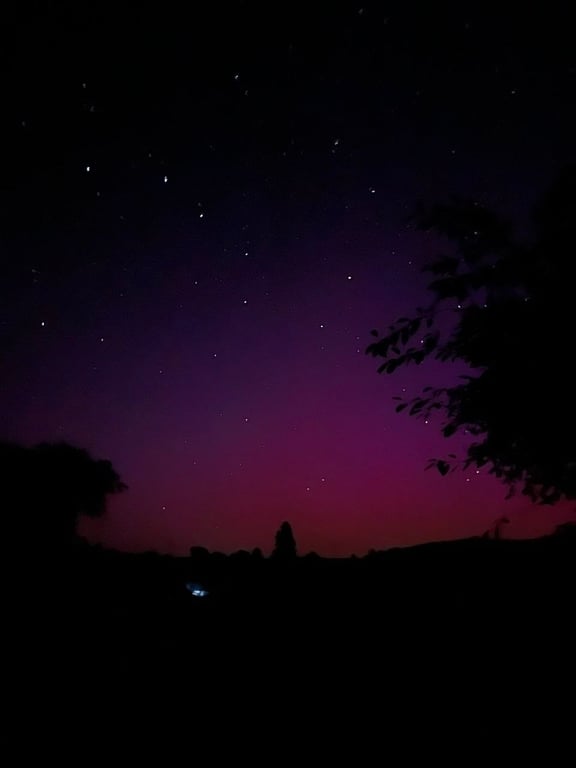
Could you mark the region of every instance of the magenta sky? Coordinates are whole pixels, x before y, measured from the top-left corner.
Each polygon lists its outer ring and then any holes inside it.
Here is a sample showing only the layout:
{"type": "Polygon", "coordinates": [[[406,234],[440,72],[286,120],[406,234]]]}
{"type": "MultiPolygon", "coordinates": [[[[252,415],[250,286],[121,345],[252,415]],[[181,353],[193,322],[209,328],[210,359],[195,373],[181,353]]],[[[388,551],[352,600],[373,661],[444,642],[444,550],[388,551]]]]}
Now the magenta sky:
{"type": "Polygon", "coordinates": [[[574,155],[573,62],[558,37],[570,25],[525,13],[497,18],[464,8],[443,17],[436,8],[416,25],[410,9],[344,3],[329,12],[275,7],[269,18],[249,2],[201,9],[185,29],[173,18],[118,13],[113,19],[87,9],[60,21],[41,9],[18,20],[22,34],[41,59],[14,57],[5,99],[9,141],[1,197],[0,243],[4,267],[0,284],[0,437],[22,441],[67,440],[112,461],[131,490],[111,502],[108,517],[82,527],[90,538],[118,548],[185,552],[192,544],[227,551],[258,546],[269,552],[280,521],[292,522],[300,549],[334,555],[482,533],[503,512],[511,518],[510,536],[537,535],[567,517],[569,509],[551,511],[504,499],[504,489],[482,472],[443,477],[424,469],[428,459],[453,449],[437,428],[395,413],[393,395],[414,392],[451,372],[425,367],[388,377],[376,373],[377,363],[364,355],[372,327],[382,328],[426,299],[420,267],[438,245],[408,229],[407,218],[416,201],[468,195],[520,216],[561,164],[574,155]]]}
{"type": "Polygon", "coordinates": [[[375,361],[363,354],[375,319],[402,315],[425,295],[416,288],[425,241],[412,234],[380,239],[345,253],[339,231],[331,238],[313,243],[297,274],[285,274],[267,298],[252,274],[231,294],[199,278],[197,287],[194,269],[178,267],[154,287],[155,302],[150,312],[118,300],[126,313],[75,345],[73,328],[65,346],[53,327],[59,320],[45,311],[46,325],[31,321],[26,351],[39,361],[25,408],[18,408],[18,433],[28,442],[57,437],[90,448],[96,456],[112,458],[131,490],[112,502],[106,520],[85,524],[83,531],[93,539],[120,548],[185,552],[191,544],[226,551],[257,546],[269,551],[277,525],[286,518],[292,522],[301,550],[333,555],[482,533],[503,512],[511,518],[510,535],[536,535],[566,517],[567,510],[551,512],[524,502],[504,502],[504,489],[485,473],[471,472],[445,477],[424,469],[428,458],[454,449],[435,427],[394,412],[392,397],[453,375],[442,367],[406,371],[391,377],[377,374],[375,361]],[[373,264],[394,249],[394,268],[373,264]],[[323,266],[339,251],[334,269],[323,266]]]}

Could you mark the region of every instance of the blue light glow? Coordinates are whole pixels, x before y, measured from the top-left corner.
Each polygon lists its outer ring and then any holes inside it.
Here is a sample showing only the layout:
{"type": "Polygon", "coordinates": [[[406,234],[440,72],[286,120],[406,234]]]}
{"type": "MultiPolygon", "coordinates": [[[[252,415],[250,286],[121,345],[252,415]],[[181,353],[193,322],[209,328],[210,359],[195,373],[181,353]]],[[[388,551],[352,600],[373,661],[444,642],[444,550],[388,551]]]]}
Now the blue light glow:
{"type": "Polygon", "coordinates": [[[198,584],[190,582],[186,584],[187,590],[195,597],[203,598],[208,596],[209,592],[198,584]]]}

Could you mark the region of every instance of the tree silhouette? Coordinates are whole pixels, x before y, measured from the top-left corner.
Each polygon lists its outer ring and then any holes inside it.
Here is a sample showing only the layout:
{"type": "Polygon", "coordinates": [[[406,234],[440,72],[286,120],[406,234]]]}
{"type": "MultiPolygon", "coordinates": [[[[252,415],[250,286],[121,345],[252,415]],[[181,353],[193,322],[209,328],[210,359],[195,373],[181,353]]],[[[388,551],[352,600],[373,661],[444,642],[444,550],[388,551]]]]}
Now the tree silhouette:
{"type": "Polygon", "coordinates": [[[563,538],[563,539],[576,541],[576,521],[567,521],[567,522],[557,525],[553,533],[554,536],[563,538]]]}
{"type": "Polygon", "coordinates": [[[509,487],[509,497],[518,487],[535,502],[551,504],[563,498],[576,498],[576,410],[574,406],[576,370],[573,366],[575,323],[573,308],[573,268],[576,237],[576,169],[570,167],[559,178],[532,213],[532,242],[516,242],[509,222],[474,202],[461,202],[417,211],[416,220],[421,228],[434,231],[455,243],[454,252],[437,258],[423,269],[434,275],[429,287],[435,296],[430,306],[417,308],[414,318],[399,318],[380,339],[369,345],[366,353],[384,359],[378,370],[389,374],[404,365],[418,365],[431,356],[443,362],[465,362],[471,371],[452,387],[425,387],[420,396],[400,402],[395,409],[426,420],[436,413],[443,416],[442,433],[448,437],[460,431],[474,438],[461,459],[454,455],[429,461],[443,475],[458,467],[484,466],[509,487]],[[449,331],[445,329],[447,312],[455,319],[449,331]]]}
{"type": "Polygon", "coordinates": [[[189,555],[191,559],[197,562],[207,562],[210,558],[210,553],[208,549],[202,546],[192,546],[189,551],[189,555]]]}
{"type": "Polygon", "coordinates": [[[13,540],[18,545],[35,549],[68,546],[75,539],[78,521],[81,516],[98,517],[104,513],[107,495],[123,491],[126,487],[109,461],[93,459],[87,451],[64,443],[50,444],[44,443],[30,448],[11,443],[0,443],[0,481],[3,493],[3,502],[9,518],[6,524],[11,531],[13,540]]]}
{"type": "Polygon", "coordinates": [[[499,516],[494,522],[492,526],[489,530],[489,538],[498,541],[503,538],[503,533],[505,526],[509,524],[510,520],[505,516],[499,516]]]}
{"type": "Polygon", "coordinates": [[[275,536],[275,547],[272,553],[272,557],[278,560],[287,561],[294,560],[297,556],[297,550],[296,543],[291,526],[288,522],[283,522],[280,526],[275,536]]]}

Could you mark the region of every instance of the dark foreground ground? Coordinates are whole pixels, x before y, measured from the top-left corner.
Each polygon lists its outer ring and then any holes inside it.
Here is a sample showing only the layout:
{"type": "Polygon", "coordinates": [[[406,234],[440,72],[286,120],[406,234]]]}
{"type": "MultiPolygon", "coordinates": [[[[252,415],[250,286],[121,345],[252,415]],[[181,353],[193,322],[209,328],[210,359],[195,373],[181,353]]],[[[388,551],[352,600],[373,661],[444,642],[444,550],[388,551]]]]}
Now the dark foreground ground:
{"type": "MultiPolygon", "coordinates": [[[[107,735],[112,722],[138,721],[134,744],[141,746],[158,730],[161,717],[178,723],[179,735],[210,736],[213,748],[227,745],[233,726],[243,722],[259,743],[268,738],[267,722],[287,731],[274,748],[308,740],[306,728],[333,750],[349,729],[359,744],[366,738],[393,739],[399,724],[412,730],[408,740],[401,742],[402,752],[419,744],[426,722],[440,740],[458,746],[463,726],[481,729],[480,742],[498,753],[503,728],[510,739],[512,718],[524,723],[519,743],[529,745],[536,732],[527,723],[553,713],[554,728],[572,741],[574,674],[574,567],[576,550],[573,539],[552,537],[535,541],[499,542],[478,539],[385,552],[364,559],[332,560],[305,558],[284,565],[248,556],[193,559],[127,555],[86,548],[56,567],[47,560],[30,564],[11,580],[11,599],[3,631],[4,651],[4,698],[26,724],[24,741],[31,739],[30,724],[56,721],[69,735],[68,717],[89,727],[87,751],[107,735]],[[191,580],[209,589],[207,598],[195,598],[185,587],[191,580]]],[[[477,747],[469,741],[459,765],[469,765],[477,747]]]]}
{"type": "Polygon", "coordinates": [[[100,656],[147,655],[151,664],[164,657],[187,664],[193,659],[199,670],[241,654],[256,668],[271,658],[317,657],[319,664],[330,655],[339,655],[342,667],[384,656],[392,669],[399,659],[415,662],[432,652],[446,659],[470,652],[469,664],[481,661],[480,654],[502,668],[521,649],[540,642],[542,649],[555,646],[557,656],[573,636],[575,543],[573,537],[549,537],[530,541],[491,541],[476,539],[388,551],[361,559],[338,560],[307,558],[284,564],[248,556],[192,559],[147,555],[129,555],[84,548],[59,568],[39,567],[19,600],[20,623],[43,644],[58,643],[60,637],[75,637],[74,647],[96,650],[100,656]],[[194,597],[186,586],[192,581],[210,592],[207,597],[194,597]]]}

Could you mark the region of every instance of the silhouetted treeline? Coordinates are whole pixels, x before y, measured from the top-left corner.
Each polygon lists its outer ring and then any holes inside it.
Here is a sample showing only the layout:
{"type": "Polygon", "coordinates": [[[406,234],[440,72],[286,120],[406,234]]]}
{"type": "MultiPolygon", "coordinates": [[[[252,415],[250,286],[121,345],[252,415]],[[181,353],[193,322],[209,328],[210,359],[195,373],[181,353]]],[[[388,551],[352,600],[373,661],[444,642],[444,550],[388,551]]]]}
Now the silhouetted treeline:
{"type": "Polygon", "coordinates": [[[258,548],[226,554],[195,546],[185,558],[151,553],[134,554],[117,552],[78,539],[75,529],[80,515],[101,515],[107,495],[123,489],[123,484],[109,462],[95,461],[84,451],[65,445],[42,445],[31,449],[4,443],[0,447],[6,525],[4,543],[8,553],[10,620],[27,637],[55,633],[61,646],[68,648],[71,636],[76,647],[86,649],[146,647],[151,654],[160,648],[182,651],[182,657],[210,655],[221,637],[233,638],[235,644],[244,639],[247,654],[273,634],[279,642],[290,632],[324,645],[346,637],[346,649],[364,653],[366,643],[386,629],[386,641],[403,647],[408,638],[433,631],[461,632],[463,626],[487,632],[514,632],[538,622],[557,634],[568,631],[576,549],[576,523],[565,523],[552,535],[535,540],[515,541],[504,538],[505,519],[499,517],[488,536],[371,552],[362,557],[324,558],[312,552],[299,557],[295,536],[288,521],[280,525],[269,557],[258,548]]]}
{"type": "MultiPolygon", "coordinates": [[[[208,658],[224,637],[237,648],[241,641],[248,655],[272,633],[283,641],[286,631],[309,638],[309,642],[346,643],[347,653],[366,653],[366,643],[380,636],[383,643],[400,646],[418,636],[427,639],[468,631],[487,635],[507,633],[520,636],[536,623],[550,634],[569,631],[576,545],[575,527],[567,525],[553,535],[534,540],[509,540],[478,537],[368,553],[363,557],[327,558],[306,555],[285,562],[244,551],[228,554],[193,548],[191,556],[179,557],[149,553],[135,554],[121,553],[85,544],[75,550],[70,583],[60,595],[51,583],[44,609],[52,622],[59,605],[62,625],[71,626],[92,645],[99,636],[105,644],[109,635],[133,648],[167,649],[208,658]]],[[[29,600],[36,613],[44,597],[35,591],[29,600]]]]}

